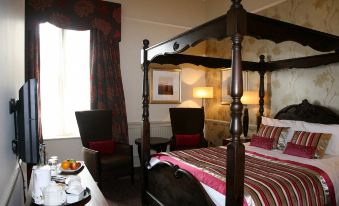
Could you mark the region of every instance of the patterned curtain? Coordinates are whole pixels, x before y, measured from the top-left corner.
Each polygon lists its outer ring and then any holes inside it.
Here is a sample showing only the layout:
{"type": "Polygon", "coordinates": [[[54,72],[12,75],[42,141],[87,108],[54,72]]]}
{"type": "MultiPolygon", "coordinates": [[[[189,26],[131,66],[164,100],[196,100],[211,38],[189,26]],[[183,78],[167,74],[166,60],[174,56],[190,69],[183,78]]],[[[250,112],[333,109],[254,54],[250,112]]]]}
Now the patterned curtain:
{"type": "MultiPolygon", "coordinates": [[[[40,78],[39,23],[48,22],[63,29],[84,30],[91,30],[91,61],[91,80],[91,95],[92,109],[101,108],[112,109],[113,125],[114,137],[120,135],[118,140],[127,144],[128,138],[127,121],[124,96],[120,71],[119,49],[119,43],[121,39],[121,4],[97,0],[26,0],[25,11],[26,18],[25,27],[25,79],[36,78],[39,84],[40,78]],[[101,78],[93,78],[98,75],[101,78]],[[94,75],[97,71],[99,73],[94,75]]],[[[39,124],[40,138],[42,141],[41,132],[41,121],[39,116],[39,124]]],[[[38,91],[39,101],[40,102],[40,91],[38,91]]],[[[40,103],[38,106],[40,112],[40,103]]]]}
{"type": "Polygon", "coordinates": [[[94,28],[91,32],[91,103],[91,109],[112,109],[113,117],[112,122],[113,138],[120,142],[128,143],[127,127],[127,123],[125,105],[124,94],[120,69],[119,52],[119,44],[107,38],[99,31],[94,28]]]}

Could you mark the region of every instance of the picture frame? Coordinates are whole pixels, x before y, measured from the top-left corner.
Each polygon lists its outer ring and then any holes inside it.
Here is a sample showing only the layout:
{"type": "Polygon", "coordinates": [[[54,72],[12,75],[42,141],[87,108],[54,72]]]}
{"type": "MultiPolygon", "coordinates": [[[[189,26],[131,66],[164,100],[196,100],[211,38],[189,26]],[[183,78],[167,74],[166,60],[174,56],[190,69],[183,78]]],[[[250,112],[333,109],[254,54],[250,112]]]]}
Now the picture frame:
{"type": "MultiPolygon", "coordinates": [[[[221,104],[230,104],[232,103],[231,90],[231,76],[232,72],[231,68],[226,68],[228,69],[222,69],[221,72],[221,104]]],[[[246,71],[243,71],[243,91],[247,91],[248,89],[248,75],[246,71]]]]}
{"type": "Polygon", "coordinates": [[[150,104],[177,104],[181,103],[181,69],[178,67],[150,67],[150,104]]]}

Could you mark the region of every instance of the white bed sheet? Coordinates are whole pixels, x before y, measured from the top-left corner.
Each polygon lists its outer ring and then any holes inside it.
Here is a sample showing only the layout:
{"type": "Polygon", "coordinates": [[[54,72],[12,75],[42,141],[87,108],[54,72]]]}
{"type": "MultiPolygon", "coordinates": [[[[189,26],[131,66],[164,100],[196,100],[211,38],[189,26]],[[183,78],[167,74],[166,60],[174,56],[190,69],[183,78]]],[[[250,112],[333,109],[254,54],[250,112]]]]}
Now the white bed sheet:
{"type": "MultiPolygon", "coordinates": [[[[249,143],[245,143],[246,150],[256,152],[265,155],[277,158],[284,160],[289,160],[302,163],[311,165],[317,167],[327,173],[332,181],[335,190],[336,202],[339,203],[339,155],[326,155],[321,159],[308,159],[289,155],[283,154],[281,150],[268,150],[262,149],[257,147],[249,146],[249,143]]],[[[212,188],[208,186],[203,183],[201,183],[204,188],[214,203],[218,206],[225,206],[225,196],[212,188]]],[[[150,163],[151,167],[160,161],[156,158],[151,158],[150,163]]]]}

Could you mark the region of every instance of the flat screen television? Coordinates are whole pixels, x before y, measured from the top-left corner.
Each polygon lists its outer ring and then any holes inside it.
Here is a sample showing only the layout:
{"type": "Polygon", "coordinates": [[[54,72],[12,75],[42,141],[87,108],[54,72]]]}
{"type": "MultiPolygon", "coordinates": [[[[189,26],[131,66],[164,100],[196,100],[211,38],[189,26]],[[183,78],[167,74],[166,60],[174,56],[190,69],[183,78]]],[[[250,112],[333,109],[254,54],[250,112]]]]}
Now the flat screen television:
{"type": "Polygon", "coordinates": [[[38,109],[37,102],[38,104],[37,93],[37,83],[36,79],[30,79],[20,88],[19,93],[19,99],[16,104],[17,120],[17,152],[20,158],[24,162],[32,164],[37,164],[39,161],[39,146],[38,123],[38,109]]]}

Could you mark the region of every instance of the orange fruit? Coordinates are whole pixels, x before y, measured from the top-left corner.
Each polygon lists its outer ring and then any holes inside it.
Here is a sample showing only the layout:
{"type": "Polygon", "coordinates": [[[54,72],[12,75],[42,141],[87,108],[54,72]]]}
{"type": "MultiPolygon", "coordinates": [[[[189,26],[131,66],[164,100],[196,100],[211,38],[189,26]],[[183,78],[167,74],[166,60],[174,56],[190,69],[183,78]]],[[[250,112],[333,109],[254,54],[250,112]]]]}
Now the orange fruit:
{"type": "Polygon", "coordinates": [[[70,162],[66,160],[61,163],[61,168],[66,170],[67,169],[71,168],[70,167],[70,162]]]}

